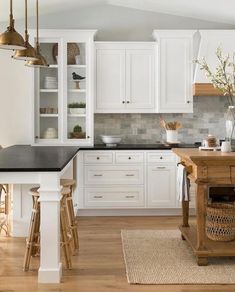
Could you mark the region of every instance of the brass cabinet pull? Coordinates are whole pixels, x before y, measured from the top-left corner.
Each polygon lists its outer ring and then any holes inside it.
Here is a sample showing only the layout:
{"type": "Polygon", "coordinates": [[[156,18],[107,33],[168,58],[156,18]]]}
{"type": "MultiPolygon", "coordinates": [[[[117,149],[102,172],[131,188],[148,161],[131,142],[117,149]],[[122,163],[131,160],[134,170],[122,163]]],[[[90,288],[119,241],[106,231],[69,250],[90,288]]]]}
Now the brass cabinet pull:
{"type": "Polygon", "coordinates": [[[126,176],[131,177],[135,176],[133,175],[135,174],[126,174],[126,176]]]}
{"type": "Polygon", "coordinates": [[[134,198],[136,196],[131,195],[127,195],[124,197],[129,198],[134,198]]]}
{"type": "Polygon", "coordinates": [[[94,196],[94,198],[103,198],[103,196],[94,196]]]}
{"type": "Polygon", "coordinates": [[[94,174],[95,177],[102,177],[104,175],[100,174],[94,174]]]}

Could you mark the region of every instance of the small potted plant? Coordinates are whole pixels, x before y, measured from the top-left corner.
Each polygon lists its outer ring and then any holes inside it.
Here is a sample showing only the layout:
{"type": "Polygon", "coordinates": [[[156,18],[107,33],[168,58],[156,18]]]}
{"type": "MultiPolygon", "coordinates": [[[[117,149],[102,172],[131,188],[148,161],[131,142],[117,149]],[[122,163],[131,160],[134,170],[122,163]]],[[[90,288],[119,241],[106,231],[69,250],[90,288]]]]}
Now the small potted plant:
{"type": "Polygon", "coordinates": [[[71,138],[76,139],[84,139],[85,137],[85,132],[82,132],[82,127],[78,124],[74,126],[73,131],[71,134],[71,138]]]}
{"type": "Polygon", "coordinates": [[[75,102],[68,104],[69,112],[71,114],[85,114],[86,112],[86,104],[83,102],[75,102]]]}

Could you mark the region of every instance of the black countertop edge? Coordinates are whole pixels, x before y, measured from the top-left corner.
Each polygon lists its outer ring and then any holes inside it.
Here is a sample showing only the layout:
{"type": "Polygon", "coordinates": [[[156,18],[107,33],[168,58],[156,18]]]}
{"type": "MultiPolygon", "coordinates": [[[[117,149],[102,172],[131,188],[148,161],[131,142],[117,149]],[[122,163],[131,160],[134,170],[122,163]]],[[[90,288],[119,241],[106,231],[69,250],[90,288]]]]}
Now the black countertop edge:
{"type": "Polygon", "coordinates": [[[1,149],[0,152],[0,173],[3,172],[59,172],[63,170],[66,166],[77,154],[79,150],[79,147],[69,146],[41,146],[19,145],[14,145],[9,147],[1,149]]]}
{"type": "Polygon", "coordinates": [[[102,144],[97,144],[91,147],[79,147],[79,150],[114,150],[112,151],[119,150],[170,150],[173,148],[198,148],[199,146],[200,145],[190,144],[181,144],[169,146],[164,144],[121,144],[114,147],[107,147],[106,145],[102,144]]]}

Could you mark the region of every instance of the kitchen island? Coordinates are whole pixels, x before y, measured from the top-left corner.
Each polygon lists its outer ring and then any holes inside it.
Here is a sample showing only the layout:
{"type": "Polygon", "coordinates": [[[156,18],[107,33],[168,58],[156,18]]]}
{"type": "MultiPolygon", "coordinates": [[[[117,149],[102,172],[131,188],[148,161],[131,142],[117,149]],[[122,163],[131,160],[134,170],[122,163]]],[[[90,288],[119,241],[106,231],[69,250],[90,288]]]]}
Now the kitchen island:
{"type": "Polygon", "coordinates": [[[208,198],[208,191],[210,186],[230,186],[235,185],[235,153],[233,152],[229,153],[199,151],[198,149],[182,149],[176,148],[172,151],[180,158],[182,164],[186,167],[189,179],[197,184],[196,201],[196,226],[189,226],[189,212],[188,210],[189,206],[188,202],[184,201],[182,203],[183,217],[183,221],[180,227],[182,238],[188,242],[192,248],[194,253],[196,256],[198,265],[208,265],[208,257],[212,257],[235,256],[235,241],[227,242],[221,242],[213,241],[207,238],[205,232],[206,209],[208,198]]]}
{"type": "Polygon", "coordinates": [[[60,260],[60,206],[61,192],[60,179],[72,164],[75,157],[79,149],[78,147],[58,146],[49,147],[45,146],[38,146],[34,147],[27,145],[17,145],[0,150],[0,184],[39,184],[41,221],[40,236],[40,266],[37,280],[41,283],[59,283],[62,275],[62,268],[60,260]]]}

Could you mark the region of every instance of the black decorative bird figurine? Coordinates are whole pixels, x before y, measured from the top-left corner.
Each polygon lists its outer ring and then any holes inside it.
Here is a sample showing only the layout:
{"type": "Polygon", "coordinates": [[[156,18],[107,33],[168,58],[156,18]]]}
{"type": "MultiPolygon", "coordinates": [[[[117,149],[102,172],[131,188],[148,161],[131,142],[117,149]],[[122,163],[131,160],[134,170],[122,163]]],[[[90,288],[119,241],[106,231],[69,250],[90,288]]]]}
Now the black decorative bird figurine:
{"type": "Polygon", "coordinates": [[[74,80],[82,80],[86,78],[81,76],[80,75],[75,73],[75,72],[72,73],[73,79],[74,80]]]}

